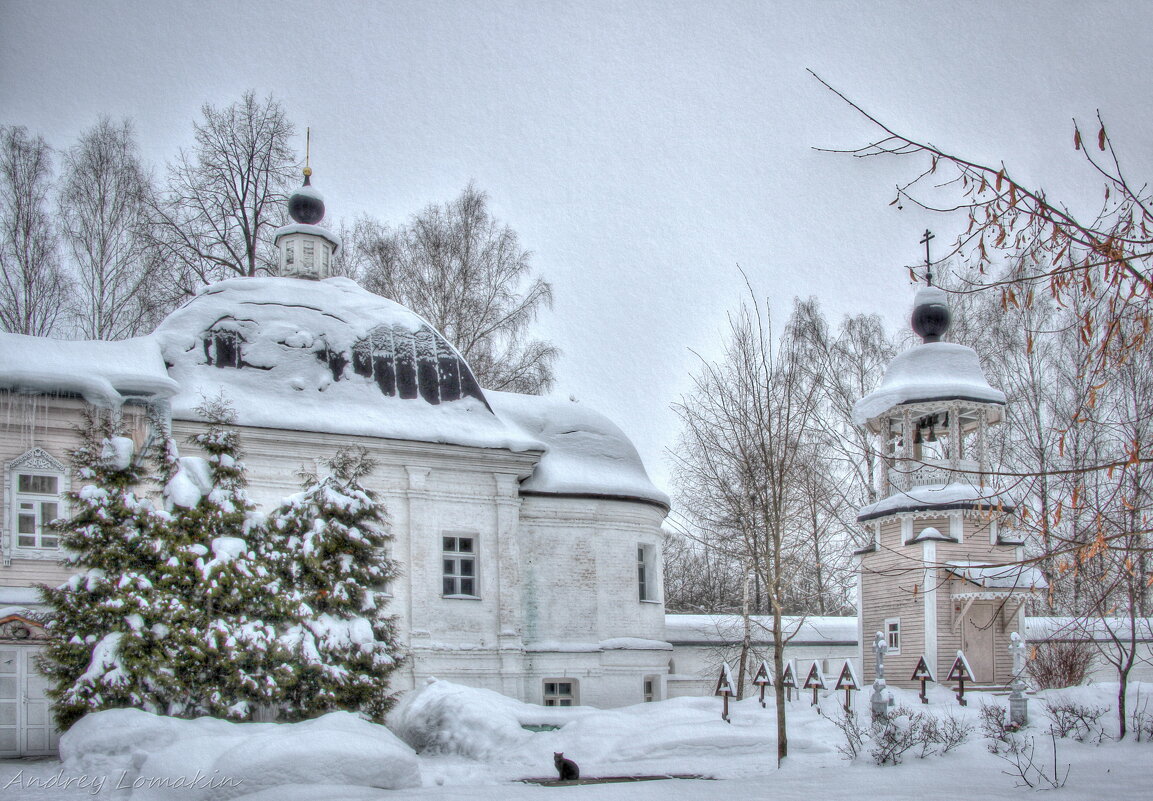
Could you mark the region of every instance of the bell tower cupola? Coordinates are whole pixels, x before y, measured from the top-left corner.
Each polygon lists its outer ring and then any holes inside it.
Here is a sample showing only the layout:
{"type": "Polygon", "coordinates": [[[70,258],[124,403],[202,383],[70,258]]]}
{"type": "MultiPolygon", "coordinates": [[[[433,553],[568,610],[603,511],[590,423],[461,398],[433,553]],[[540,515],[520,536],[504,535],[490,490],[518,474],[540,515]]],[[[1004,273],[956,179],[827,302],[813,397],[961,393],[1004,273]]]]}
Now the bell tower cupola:
{"type": "Polygon", "coordinates": [[[274,234],[274,243],[278,251],[279,263],[278,274],[283,277],[322,279],[331,277],[333,262],[341,244],[339,236],[321,225],[325,215],[324,196],[311,185],[312,170],[309,164],[310,132],[306,136],[306,164],[303,171],[304,178],[303,183],[288,199],[288,212],[293,222],[277,229],[274,234]]]}

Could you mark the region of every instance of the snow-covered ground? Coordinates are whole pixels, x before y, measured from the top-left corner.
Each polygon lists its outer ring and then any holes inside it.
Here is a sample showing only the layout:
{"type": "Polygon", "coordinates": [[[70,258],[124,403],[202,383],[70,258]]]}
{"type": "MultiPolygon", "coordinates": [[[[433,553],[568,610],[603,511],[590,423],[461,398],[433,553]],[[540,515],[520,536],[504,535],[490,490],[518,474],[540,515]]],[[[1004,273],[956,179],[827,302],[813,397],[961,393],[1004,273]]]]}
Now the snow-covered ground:
{"type": "MultiPolygon", "coordinates": [[[[66,735],[61,749],[66,760],[0,760],[0,797],[8,800],[106,798],[271,801],[380,801],[397,798],[459,801],[567,798],[579,801],[736,801],[740,799],[925,799],[929,798],[1014,799],[1033,791],[1019,786],[1010,764],[989,753],[978,722],[981,703],[1007,705],[1006,697],[972,693],[968,707],[960,708],[947,688],[931,690],[929,706],[923,708],[914,692],[892,690],[897,702],[915,711],[960,718],[975,727],[967,743],[946,754],[920,758],[911,750],[899,766],[876,767],[866,755],[850,763],[837,750],[845,738],[834,724],[843,695],[831,693],[821,700],[822,715],[809,705],[809,692],[789,704],[789,758],[778,768],[775,757],[775,714],[754,699],[731,703],[731,724],[720,720],[720,698],[683,698],[613,710],[543,708],[438,681],[404,702],[389,720],[394,733],[421,749],[419,755],[390,734],[341,713],[304,724],[231,724],[213,720],[175,721],[135,712],[101,713],[66,735]],[[555,777],[553,752],[561,752],[579,764],[582,778],[678,774],[708,777],[554,787],[525,784],[518,779],[555,777]],[[193,786],[174,781],[182,770],[193,786]]],[[[1058,796],[1067,799],[1149,799],[1148,762],[1153,755],[1153,742],[1106,741],[1101,745],[1059,738],[1056,756],[1057,772],[1068,779],[1058,796]]],[[[1053,756],[1045,701],[1068,699],[1084,706],[1114,706],[1117,685],[1101,684],[1039,694],[1030,698],[1031,725],[1022,734],[1036,738],[1035,761],[1052,774],[1053,756]]],[[[1153,695],[1153,685],[1130,685],[1130,705],[1140,710],[1153,695]]],[[[866,694],[853,694],[861,714],[867,714],[866,694]]],[[[1115,736],[1115,716],[1107,714],[1100,722],[1115,736]]]]}

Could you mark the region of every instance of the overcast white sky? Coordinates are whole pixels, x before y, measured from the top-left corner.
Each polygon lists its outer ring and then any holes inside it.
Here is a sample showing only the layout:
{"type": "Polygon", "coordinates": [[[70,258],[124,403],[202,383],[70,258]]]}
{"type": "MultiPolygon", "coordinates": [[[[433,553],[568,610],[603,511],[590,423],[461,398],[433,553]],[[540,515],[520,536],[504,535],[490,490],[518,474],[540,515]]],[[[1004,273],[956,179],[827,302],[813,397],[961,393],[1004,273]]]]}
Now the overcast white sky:
{"type": "Polygon", "coordinates": [[[1153,2],[1120,2],[670,2],[367,2],[0,0],[0,124],[23,124],[63,149],[102,114],[134,119],[146,159],[158,169],[190,140],[201,104],[228,105],[248,89],[280,98],[301,133],[312,126],[314,182],[326,195],[330,221],[364,212],[396,224],[427,204],[453,198],[470,180],[489,193],[494,214],[516,230],[557,297],[539,330],[564,350],[557,389],[609,415],[634,439],[657,483],[668,489],[665,448],[673,444],[678,426],[668,406],[686,390],[699,353],[717,355],[727,311],[739,304],[743,290],[739,263],[782,323],[795,296],[816,295],[834,320],[847,313],[880,312],[892,326],[902,325],[911,297],[905,266],[923,257],[918,241],[926,224],[944,234],[949,224],[890,207],[894,184],[914,168],[815,152],[812,147],[861,145],[871,133],[862,120],[805,73],[813,69],[890,125],[977,160],[1006,161],[1014,174],[1078,205],[1096,202],[1098,185],[1072,150],[1072,117],[1089,122],[1099,108],[1138,183],[1153,173],[1150,77],[1153,72],[1153,2]]]}

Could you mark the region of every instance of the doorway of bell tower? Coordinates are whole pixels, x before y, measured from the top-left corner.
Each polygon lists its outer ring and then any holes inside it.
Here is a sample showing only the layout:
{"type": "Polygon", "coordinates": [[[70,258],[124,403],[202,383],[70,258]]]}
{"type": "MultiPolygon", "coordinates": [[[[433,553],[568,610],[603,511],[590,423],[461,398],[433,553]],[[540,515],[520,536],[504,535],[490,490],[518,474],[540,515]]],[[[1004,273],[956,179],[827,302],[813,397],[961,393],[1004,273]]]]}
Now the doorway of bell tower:
{"type": "Polygon", "coordinates": [[[994,641],[998,606],[995,602],[974,602],[965,613],[961,628],[962,638],[962,649],[974,674],[975,682],[981,684],[996,684],[999,678],[995,675],[994,641]]]}

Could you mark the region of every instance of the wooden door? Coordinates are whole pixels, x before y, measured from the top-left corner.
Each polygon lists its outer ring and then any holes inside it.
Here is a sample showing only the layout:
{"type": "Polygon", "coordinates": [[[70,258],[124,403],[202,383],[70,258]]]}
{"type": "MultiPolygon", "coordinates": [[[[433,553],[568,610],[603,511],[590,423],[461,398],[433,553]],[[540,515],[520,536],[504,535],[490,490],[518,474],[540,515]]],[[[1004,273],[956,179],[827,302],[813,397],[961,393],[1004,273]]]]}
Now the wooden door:
{"type": "Polygon", "coordinates": [[[0,645],[0,758],[6,757],[52,755],[57,752],[58,734],[52,720],[48,699],[45,693],[47,681],[35,668],[34,658],[38,649],[32,646],[12,645],[0,645]]]}
{"type": "Polygon", "coordinates": [[[997,606],[994,602],[975,602],[971,606],[965,616],[962,627],[962,649],[974,674],[975,682],[981,684],[996,684],[999,677],[995,676],[994,641],[997,606]]]}

